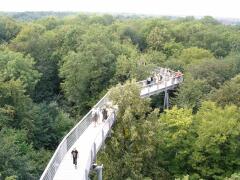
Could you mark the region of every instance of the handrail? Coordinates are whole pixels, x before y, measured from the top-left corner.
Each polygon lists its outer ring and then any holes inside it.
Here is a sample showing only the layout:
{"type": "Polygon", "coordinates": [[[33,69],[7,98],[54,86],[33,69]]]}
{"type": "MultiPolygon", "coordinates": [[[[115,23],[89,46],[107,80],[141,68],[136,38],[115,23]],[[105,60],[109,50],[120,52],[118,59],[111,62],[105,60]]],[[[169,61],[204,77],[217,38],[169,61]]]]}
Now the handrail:
{"type": "MultiPolygon", "coordinates": [[[[72,140],[71,141],[66,138],[74,136],[73,137],[73,138],[77,140],[80,136],[87,128],[90,125],[91,121],[88,117],[91,115],[92,109],[78,122],[62,140],[60,144],[58,146],[43,173],[40,178],[40,180],[46,180],[53,179],[54,176],[64,156],[60,156],[66,153],[71,147],[74,144],[72,140]],[[83,124],[82,128],[81,129],[80,125],[83,124]],[[86,121],[89,120],[88,122],[86,121]]],[[[101,104],[104,104],[104,102],[109,93],[108,91],[104,96],[94,107],[100,107],[101,104]]]]}
{"type": "MultiPolygon", "coordinates": [[[[60,164],[65,155],[72,146],[82,134],[89,126],[91,123],[91,116],[90,118],[93,108],[95,108],[100,107],[105,104],[107,100],[107,96],[109,95],[109,90],[94,107],[79,121],[61,141],[53,155],[44,171],[40,178],[40,180],[51,180],[53,179],[60,164]]],[[[168,69],[162,68],[156,68],[155,71],[163,75],[169,76],[170,74],[172,79],[176,79],[171,74],[175,73],[175,72],[168,69]]],[[[144,81],[139,81],[138,84],[140,84],[142,88],[150,87],[157,84],[158,83],[145,84],[146,80],[142,80],[144,81]]],[[[182,82],[182,77],[181,80],[176,83],[182,82]]]]}
{"type": "MultiPolygon", "coordinates": [[[[110,128],[114,122],[116,117],[115,116],[114,112],[112,112],[106,121],[102,129],[95,138],[91,146],[91,150],[89,151],[88,162],[87,167],[85,167],[85,172],[84,176],[87,177],[89,173],[89,171],[91,168],[91,163],[95,161],[96,159],[96,155],[99,150],[104,142],[104,140],[106,137],[108,133],[105,133],[104,130],[107,125],[110,130],[110,128]],[[100,137],[102,138],[102,140],[98,146],[97,143],[97,138],[100,137]]],[[[85,179],[87,179],[86,177],[85,179]]]]}

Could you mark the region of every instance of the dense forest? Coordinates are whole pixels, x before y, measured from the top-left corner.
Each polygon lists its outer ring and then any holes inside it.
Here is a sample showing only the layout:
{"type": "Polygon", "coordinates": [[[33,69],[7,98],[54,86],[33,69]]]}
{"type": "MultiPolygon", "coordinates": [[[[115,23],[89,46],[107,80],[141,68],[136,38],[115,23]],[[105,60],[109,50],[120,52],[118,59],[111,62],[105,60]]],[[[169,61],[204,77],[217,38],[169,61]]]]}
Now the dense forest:
{"type": "Polygon", "coordinates": [[[0,16],[0,179],[11,180],[34,180],[39,178],[55,149],[63,137],[108,90],[112,88],[111,98],[119,107],[116,123],[112,131],[112,136],[106,141],[106,148],[101,151],[97,161],[104,164],[104,180],[119,180],[126,179],[130,180],[191,179],[222,179],[231,180],[240,179],[240,26],[224,25],[211,17],[205,17],[201,19],[190,17],[173,19],[164,17],[158,18],[126,18],[108,15],[87,15],[83,14],[61,17],[55,17],[51,16],[22,21],[15,13],[14,17],[0,16]],[[154,67],[159,66],[179,70],[184,73],[184,81],[175,91],[171,91],[170,96],[171,107],[167,110],[163,110],[163,94],[145,99],[139,98],[139,88],[135,81],[147,78],[154,67]],[[123,89],[118,83],[125,84],[123,89]]]}

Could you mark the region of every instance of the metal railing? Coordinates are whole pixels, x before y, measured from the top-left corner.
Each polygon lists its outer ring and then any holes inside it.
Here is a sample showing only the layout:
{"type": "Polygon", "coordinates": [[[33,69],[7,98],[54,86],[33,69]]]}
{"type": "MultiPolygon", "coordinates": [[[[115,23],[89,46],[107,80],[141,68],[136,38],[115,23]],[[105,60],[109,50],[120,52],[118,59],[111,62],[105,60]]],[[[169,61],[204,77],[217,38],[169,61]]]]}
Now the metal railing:
{"type": "MultiPolygon", "coordinates": [[[[64,137],[59,145],[56,150],[40,178],[40,180],[51,180],[53,179],[60,164],[65,155],[72,146],[83,133],[88,127],[91,123],[91,118],[92,108],[81,120],[80,122],[76,124],[74,128],[64,137]]],[[[107,99],[107,97],[109,93],[106,93],[104,97],[94,106],[94,108],[99,107],[106,103],[107,99]]]]}
{"type": "Polygon", "coordinates": [[[87,180],[88,178],[89,172],[92,167],[92,163],[95,162],[96,162],[96,155],[97,153],[100,149],[105,140],[107,135],[108,135],[109,131],[111,128],[114,122],[116,117],[114,112],[113,111],[106,121],[102,129],[98,134],[92,143],[91,148],[91,150],[89,152],[87,164],[85,168],[84,175],[83,177],[87,180]]]}
{"type": "MultiPolygon", "coordinates": [[[[92,110],[94,109],[91,109],[81,120],[81,121],[77,123],[71,131],[64,137],[59,145],[56,150],[40,178],[40,180],[52,180],[54,177],[61,162],[68,151],[79,138],[87,128],[88,128],[92,121],[91,118],[92,110]]],[[[172,85],[178,84],[179,83],[183,81],[182,77],[177,79],[177,82],[173,75],[171,74],[175,73],[174,71],[170,71],[169,69],[162,68],[158,68],[154,71],[164,76],[168,73],[171,77],[172,81],[172,85]]],[[[100,107],[104,105],[108,100],[109,92],[105,94],[105,96],[92,108],[100,107]]],[[[138,82],[142,88],[142,89],[146,88],[150,89],[153,85],[158,85],[157,83],[147,84],[146,85],[146,80],[138,82]]],[[[91,157],[85,170],[85,177],[88,175],[91,164],[95,158],[93,155],[89,156],[90,157],[91,157]]],[[[113,116],[113,112],[109,117],[110,120],[107,121],[110,123],[109,129],[111,127],[113,122],[114,122],[113,116]]],[[[91,155],[93,151],[97,152],[99,150],[94,150],[95,146],[95,140],[91,149],[91,155]]],[[[101,146],[97,147],[100,148],[101,146]]],[[[104,136],[106,135],[105,133],[104,136]]]]}

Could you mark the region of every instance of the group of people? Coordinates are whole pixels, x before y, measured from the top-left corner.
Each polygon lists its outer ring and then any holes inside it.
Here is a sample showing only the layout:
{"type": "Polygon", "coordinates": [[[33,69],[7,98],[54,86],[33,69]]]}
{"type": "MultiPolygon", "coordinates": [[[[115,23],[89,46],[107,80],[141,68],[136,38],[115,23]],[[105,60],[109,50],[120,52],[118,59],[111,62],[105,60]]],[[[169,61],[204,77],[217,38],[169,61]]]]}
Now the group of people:
{"type": "MultiPolygon", "coordinates": [[[[96,125],[99,121],[103,121],[102,122],[106,120],[108,117],[108,110],[105,106],[104,108],[94,108],[92,111],[92,119],[94,123],[95,128],[96,126],[96,125]]],[[[72,157],[74,166],[75,166],[76,169],[77,167],[78,152],[76,148],[76,146],[71,152],[72,157]]]]}
{"type": "Polygon", "coordinates": [[[146,83],[148,85],[154,83],[158,83],[162,82],[163,78],[163,75],[165,80],[169,80],[169,78],[173,78],[173,79],[177,78],[177,79],[182,77],[183,74],[179,71],[175,72],[173,72],[168,69],[165,69],[167,70],[161,73],[159,72],[155,72],[153,75],[153,76],[148,77],[146,83]]]}
{"type": "MultiPolygon", "coordinates": [[[[108,117],[111,112],[111,109],[106,107],[101,107],[103,108],[96,107],[98,108],[93,108],[92,113],[92,121],[94,122],[94,126],[95,128],[97,124],[106,121],[108,117]]],[[[77,167],[78,152],[76,148],[75,146],[71,152],[72,157],[73,161],[73,165],[74,165],[76,169],[77,167]]]]}
{"type": "Polygon", "coordinates": [[[150,84],[154,82],[154,83],[158,83],[162,81],[163,78],[161,74],[160,76],[160,73],[154,73],[154,75],[148,78],[147,79],[147,85],[150,84]]]}
{"type": "Polygon", "coordinates": [[[97,124],[102,122],[106,120],[108,117],[108,112],[109,114],[108,110],[109,112],[108,108],[105,107],[101,108],[97,107],[99,108],[94,108],[92,111],[92,121],[94,122],[94,126],[95,128],[97,124]]]}

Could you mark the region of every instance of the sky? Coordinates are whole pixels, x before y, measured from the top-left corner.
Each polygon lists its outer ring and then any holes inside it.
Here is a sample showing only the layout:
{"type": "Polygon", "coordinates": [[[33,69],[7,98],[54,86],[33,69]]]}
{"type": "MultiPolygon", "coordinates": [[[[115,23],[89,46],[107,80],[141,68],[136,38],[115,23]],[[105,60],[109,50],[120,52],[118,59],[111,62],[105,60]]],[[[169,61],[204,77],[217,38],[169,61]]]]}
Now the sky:
{"type": "Polygon", "coordinates": [[[199,16],[204,16],[209,15],[215,17],[240,18],[240,0],[0,0],[0,11],[16,11],[20,12],[27,11],[66,11],[89,12],[112,13],[132,13],[136,14],[157,15],[169,15],[184,16],[188,15],[199,16]]]}

